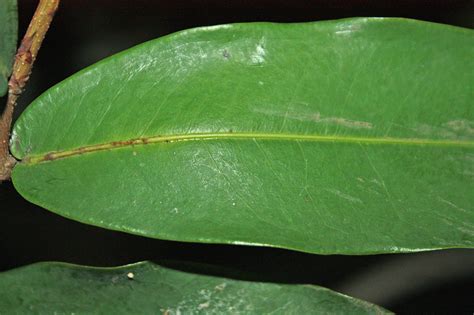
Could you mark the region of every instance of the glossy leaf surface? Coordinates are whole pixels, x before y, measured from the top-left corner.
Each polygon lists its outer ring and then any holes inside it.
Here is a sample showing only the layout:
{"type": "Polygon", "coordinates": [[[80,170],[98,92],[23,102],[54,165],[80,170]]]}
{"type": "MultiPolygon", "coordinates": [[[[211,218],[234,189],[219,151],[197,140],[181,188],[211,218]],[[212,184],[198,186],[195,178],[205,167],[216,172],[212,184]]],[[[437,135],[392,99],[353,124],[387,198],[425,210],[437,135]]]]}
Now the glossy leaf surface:
{"type": "Polygon", "coordinates": [[[17,122],[13,131],[11,151],[22,161],[14,169],[13,180],[18,191],[29,200],[62,215],[82,222],[150,237],[183,241],[265,245],[323,254],[358,254],[417,251],[441,248],[474,246],[474,93],[474,32],[469,30],[404,19],[351,19],[346,20],[301,24],[238,24],[188,30],[146,43],[102,61],[52,88],[30,105],[17,122]]]}
{"type": "Polygon", "coordinates": [[[12,68],[14,55],[16,50],[18,21],[17,18],[17,0],[1,0],[0,3],[0,97],[6,94],[7,90],[8,77],[10,76],[12,68]]]}
{"type": "Polygon", "coordinates": [[[250,282],[197,274],[165,268],[152,263],[141,263],[115,268],[99,268],[85,267],[56,263],[40,263],[0,274],[0,310],[9,314],[40,313],[69,314],[74,313],[133,314],[221,314],[225,313],[242,314],[349,314],[385,314],[389,312],[375,305],[343,295],[327,289],[310,285],[283,285],[268,283],[250,282]]]}

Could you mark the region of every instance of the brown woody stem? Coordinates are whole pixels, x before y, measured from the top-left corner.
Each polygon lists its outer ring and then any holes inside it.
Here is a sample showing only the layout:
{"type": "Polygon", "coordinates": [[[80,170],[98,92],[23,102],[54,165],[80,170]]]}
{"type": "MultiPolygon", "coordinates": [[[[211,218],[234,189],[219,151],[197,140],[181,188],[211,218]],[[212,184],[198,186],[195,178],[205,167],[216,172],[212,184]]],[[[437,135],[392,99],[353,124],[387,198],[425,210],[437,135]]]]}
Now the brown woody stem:
{"type": "Polygon", "coordinates": [[[13,114],[18,98],[22,92],[30,76],[31,70],[43,40],[58,7],[60,0],[40,0],[26,33],[16,53],[12,74],[8,84],[9,88],[6,106],[0,120],[0,181],[6,180],[10,179],[12,169],[17,161],[10,155],[9,148],[9,142],[12,119],[13,114]]]}

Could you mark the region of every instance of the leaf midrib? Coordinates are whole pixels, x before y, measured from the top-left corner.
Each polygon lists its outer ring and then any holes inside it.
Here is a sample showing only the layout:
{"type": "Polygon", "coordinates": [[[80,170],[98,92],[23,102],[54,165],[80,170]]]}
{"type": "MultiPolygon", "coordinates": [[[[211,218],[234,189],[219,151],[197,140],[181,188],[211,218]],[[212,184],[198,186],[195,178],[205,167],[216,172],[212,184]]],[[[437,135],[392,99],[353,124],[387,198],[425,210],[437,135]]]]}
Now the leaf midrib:
{"type": "Polygon", "coordinates": [[[66,158],[78,155],[133,146],[161,143],[165,143],[185,141],[229,139],[242,140],[248,139],[261,140],[300,141],[328,142],[347,143],[370,144],[407,145],[454,147],[474,147],[474,141],[464,140],[453,140],[445,139],[441,140],[414,138],[376,137],[339,136],[333,135],[315,135],[293,134],[260,133],[250,132],[223,132],[221,133],[201,133],[170,135],[162,135],[117,141],[80,147],[68,150],[49,152],[45,154],[28,156],[23,159],[21,163],[30,164],[37,164],[43,162],[66,158]]]}

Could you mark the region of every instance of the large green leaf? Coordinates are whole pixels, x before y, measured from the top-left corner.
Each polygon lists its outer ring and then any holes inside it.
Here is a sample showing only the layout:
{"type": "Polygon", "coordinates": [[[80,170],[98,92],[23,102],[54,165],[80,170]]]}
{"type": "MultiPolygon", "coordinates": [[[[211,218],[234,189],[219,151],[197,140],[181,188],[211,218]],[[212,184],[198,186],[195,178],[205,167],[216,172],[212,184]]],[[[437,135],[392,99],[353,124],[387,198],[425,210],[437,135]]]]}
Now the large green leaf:
{"type": "Polygon", "coordinates": [[[0,97],[6,94],[8,79],[11,73],[13,63],[13,59],[17,42],[17,31],[18,26],[17,13],[17,0],[1,0],[0,3],[0,97]]]}
{"type": "Polygon", "coordinates": [[[390,313],[375,305],[340,294],[324,288],[310,285],[285,285],[234,280],[222,277],[201,275],[162,267],[152,263],[141,263],[115,268],[99,268],[85,267],[56,263],[41,263],[0,274],[0,311],[10,314],[24,314],[28,313],[51,314],[93,313],[110,314],[196,314],[200,313],[213,314],[384,314],[390,313]]]}
{"type": "Polygon", "coordinates": [[[404,19],[351,19],[307,24],[276,24],[262,23],[227,25],[189,30],[146,43],[107,59],[71,77],[40,96],[22,115],[14,127],[11,150],[21,161],[13,171],[14,185],[25,198],[59,214],[86,223],[156,238],[186,241],[265,245],[318,253],[364,254],[386,252],[406,252],[441,248],[474,246],[474,70],[474,33],[470,30],[404,19]]]}

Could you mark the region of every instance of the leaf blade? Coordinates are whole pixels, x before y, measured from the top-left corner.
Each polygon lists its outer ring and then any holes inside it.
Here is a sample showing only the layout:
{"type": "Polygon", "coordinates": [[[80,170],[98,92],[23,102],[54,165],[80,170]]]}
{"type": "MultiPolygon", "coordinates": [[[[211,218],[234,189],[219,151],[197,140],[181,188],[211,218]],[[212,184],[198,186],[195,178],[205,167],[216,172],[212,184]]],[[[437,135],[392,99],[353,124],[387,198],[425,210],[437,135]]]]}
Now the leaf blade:
{"type": "Polygon", "coordinates": [[[13,59],[16,50],[18,26],[17,7],[17,0],[5,0],[0,3],[0,24],[2,27],[0,30],[0,97],[6,94],[8,86],[8,79],[12,71],[13,59]]]}
{"type": "Polygon", "coordinates": [[[260,24],[223,26],[186,31],[147,43],[108,59],[61,83],[36,100],[17,122],[13,131],[12,152],[24,161],[13,170],[14,186],[28,199],[64,216],[87,223],[146,236],[176,240],[276,246],[316,253],[364,254],[386,252],[404,252],[444,248],[474,246],[473,175],[472,91],[468,83],[473,81],[472,72],[461,70],[472,67],[473,36],[471,31],[408,20],[390,19],[352,19],[339,21],[290,25],[260,24]],[[446,85],[446,81],[467,83],[446,85]]]}
{"type": "Polygon", "coordinates": [[[163,267],[153,263],[144,262],[115,268],[95,268],[56,263],[40,263],[0,274],[1,309],[11,313],[21,313],[28,312],[49,313],[53,312],[64,313],[131,313],[183,313],[223,313],[231,311],[241,313],[267,313],[271,312],[284,313],[304,313],[327,312],[341,314],[349,312],[360,314],[386,314],[390,313],[382,308],[317,286],[287,285],[241,281],[220,277],[195,274],[163,267]]]}

